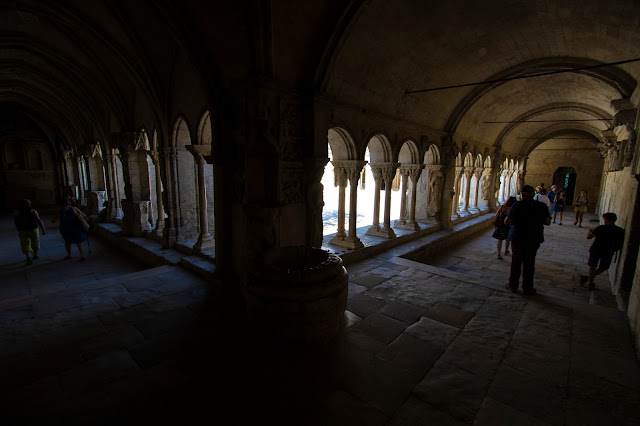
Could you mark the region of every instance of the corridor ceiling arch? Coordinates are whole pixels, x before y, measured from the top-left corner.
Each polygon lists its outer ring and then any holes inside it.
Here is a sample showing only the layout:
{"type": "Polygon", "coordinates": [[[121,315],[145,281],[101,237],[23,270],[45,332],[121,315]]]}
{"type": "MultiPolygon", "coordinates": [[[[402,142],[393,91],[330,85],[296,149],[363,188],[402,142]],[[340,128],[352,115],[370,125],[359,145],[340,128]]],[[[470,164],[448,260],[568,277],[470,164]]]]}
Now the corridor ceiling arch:
{"type": "Polygon", "coordinates": [[[329,46],[335,48],[324,77],[322,89],[339,103],[357,106],[368,112],[383,114],[443,132],[456,143],[467,141],[472,145],[491,147],[500,138],[501,151],[506,155],[519,156],[525,153],[520,137],[529,137],[541,131],[542,127],[522,123],[506,133],[507,124],[486,125],[486,121],[511,120],[548,108],[545,120],[554,117],[576,121],[585,118],[585,113],[572,108],[552,110],[551,106],[582,104],[609,117],[615,115],[610,101],[629,97],[636,86],[640,70],[640,61],[602,66],[640,57],[640,21],[628,17],[640,15],[640,4],[632,0],[611,0],[604,9],[598,1],[577,2],[572,0],[519,2],[515,3],[504,0],[431,2],[371,0],[359,3],[357,11],[346,7],[344,16],[350,19],[348,24],[340,22],[329,46]],[[556,71],[563,73],[425,93],[406,94],[414,90],[556,71]]]}

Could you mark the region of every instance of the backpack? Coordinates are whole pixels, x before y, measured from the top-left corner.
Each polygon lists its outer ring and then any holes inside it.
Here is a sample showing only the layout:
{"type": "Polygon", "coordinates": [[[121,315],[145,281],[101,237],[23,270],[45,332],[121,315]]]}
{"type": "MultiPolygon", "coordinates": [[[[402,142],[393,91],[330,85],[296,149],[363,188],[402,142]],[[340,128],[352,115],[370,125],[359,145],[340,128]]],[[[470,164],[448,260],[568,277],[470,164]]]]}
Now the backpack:
{"type": "Polygon", "coordinates": [[[502,206],[500,206],[491,220],[491,224],[494,226],[499,227],[503,227],[505,226],[504,221],[505,218],[503,213],[502,212],[502,206]]]}
{"type": "Polygon", "coordinates": [[[27,231],[32,230],[38,227],[38,225],[35,214],[34,210],[30,210],[28,213],[24,212],[20,212],[19,214],[15,216],[15,222],[16,228],[20,231],[27,231]]]}
{"type": "Polygon", "coordinates": [[[615,230],[616,234],[613,240],[613,249],[615,253],[623,248],[624,240],[624,229],[621,228],[617,226],[615,226],[615,230]]]}

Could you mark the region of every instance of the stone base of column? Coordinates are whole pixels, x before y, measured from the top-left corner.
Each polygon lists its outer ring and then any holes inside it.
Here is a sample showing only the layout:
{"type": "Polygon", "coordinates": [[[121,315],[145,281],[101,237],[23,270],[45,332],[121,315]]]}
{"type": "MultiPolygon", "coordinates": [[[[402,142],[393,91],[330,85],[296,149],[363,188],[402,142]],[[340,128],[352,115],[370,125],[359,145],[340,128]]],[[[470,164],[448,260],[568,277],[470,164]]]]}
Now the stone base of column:
{"type": "Polygon", "coordinates": [[[194,244],[193,249],[197,252],[201,252],[207,250],[209,250],[215,248],[215,242],[213,238],[209,235],[208,235],[204,237],[203,236],[199,236],[198,241],[194,244]]]}
{"type": "Polygon", "coordinates": [[[330,243],[331,244],[342,247],[353,249],[360,248],[364,247],[364,245],[358,237],[349,237],[349,236],[341,240],[336,240],[336,238],[332,239],[330,243]]]}
{"type": "Polygon", "coordinates": [[[418,223],[416,222],[415,222],[408,221],[403,224],[399,225],[398,224],[394,225],[395,228],[402,229],[407,229],[416,231],[421,229],[418,223]]]}
{"type": "Polygon", "coordinates": [[[406,225],[407,221],[403,219],[399,219],[394,222],[394,227],[404,227],[402,226],[406,225]]]}
{"type": "Polygon", "coordinates": [[[122,203],[124,214],[122,225],[123,235],[142,236],[145,231],[151,231],[151,226],[148,221],[148,215],[149,201],[132,202],[125,199],[122,203]]]}
{"type": "Polygon", "coordinates": [[[380,229],[381,229],[379,225],[373,225],[366,231],[365,235],[377,235],[376,233],[380,231],[380,229]]]}
{"type": "Polygon", "coordinates": [[[396,237],[396,235],[392,228],[384,228],[384,227],[380,229],[376,231],[372,231],[371,234],[368,230],[366,234],[367,235],[368,235],[391,239],[396,237]]]}

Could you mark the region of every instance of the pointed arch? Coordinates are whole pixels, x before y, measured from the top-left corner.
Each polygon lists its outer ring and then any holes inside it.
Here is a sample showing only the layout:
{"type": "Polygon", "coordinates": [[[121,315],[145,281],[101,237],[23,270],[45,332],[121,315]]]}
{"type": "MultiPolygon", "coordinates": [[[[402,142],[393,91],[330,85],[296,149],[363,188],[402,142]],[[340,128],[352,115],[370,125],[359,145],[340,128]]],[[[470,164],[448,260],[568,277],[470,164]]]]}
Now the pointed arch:
{"type": "Polygon", "coordinates": [[[201,118],[198,127],[197,136],[198,144],[203,145],[212,145],[212,128],[210,115],[209,111],[205,111],[205,112],[201,118]]]}

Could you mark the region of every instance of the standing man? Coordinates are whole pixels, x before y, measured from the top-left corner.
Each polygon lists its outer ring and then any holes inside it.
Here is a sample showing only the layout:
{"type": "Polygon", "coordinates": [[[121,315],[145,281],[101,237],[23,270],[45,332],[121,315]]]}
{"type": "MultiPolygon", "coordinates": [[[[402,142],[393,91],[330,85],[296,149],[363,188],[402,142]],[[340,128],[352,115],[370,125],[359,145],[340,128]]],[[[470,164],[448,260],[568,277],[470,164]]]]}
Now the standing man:
{"type": "Polygon", "coordinates": [[[589,286],[589,290],[595,290],[594,277],[609,269],[614,253],[622,248],[624,240],[624,230],[616,225],[617,216],[615,213],[609,212],[602,215],[604,224],[590,230],[587,235],[587,239],[595,238],[589,250],[588,267],[588,276],[580,275],[580,283],[582,287],[588,280],[589,286]]]}
{"type": "Polygon", "coordinates": [[[37,211],[33,209],[30,199],[24,199],[21,204],[20,208],[14,213],[14,222],[18,232],[22,252],[26,255],[26,265],[32,265],[34,260],[38,260],[38,253],[40,246],[39,230],[41,230],[42,236],[46,234],[44,225],[37,211]],[[31,252],[34,255],[31,257],[31,252]]]}
{"type": "Polygon", "coordinates": [[[547,195],[546,191],[541,186],[537,186],[539,187],[536,187],[536,193],[534,197],[534,200],[539,201],[545,204],[551,213],[551,204],[547,195]]]}
{"type": "Polygon", "coordinates": [[[544,203],[534,200],[535,190],[531,185],[525,185],[521,191],[521,201],[517,201],[510,210],[505,221],[505,225],[511,225],[512,259],[509,281],[505,287],[516,294],[521,274],[523,278],[522,285],[524,295],[536,295],[536,290],[533,286],[533,279],[535,268],[535,259],[539,246],[544,240],[544,225],[549,226],[551,222],[551,218],[548,208],[544,203]]]}
{"type": "Polygon", "coordinates": [[[548,198],[550,202],[550,214],[554,211],[555,203],[555,199],[557,190],[557,186],[556,185],[552,185],[550,190],[547,195],[548,198]]]}

